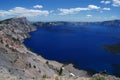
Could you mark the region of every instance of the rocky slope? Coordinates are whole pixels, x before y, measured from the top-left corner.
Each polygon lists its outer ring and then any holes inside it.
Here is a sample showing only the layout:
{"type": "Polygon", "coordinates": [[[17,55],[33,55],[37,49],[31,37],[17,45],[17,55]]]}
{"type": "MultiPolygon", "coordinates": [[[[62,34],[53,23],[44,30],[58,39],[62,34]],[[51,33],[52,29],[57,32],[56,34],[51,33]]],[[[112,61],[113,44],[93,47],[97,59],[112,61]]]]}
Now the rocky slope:
{"type": "MultiPolygon", "coordinates": [[[[29,37],[28,32],[35,30],[35,27],[24,17],[20,17],[22,18],[13,18],[5,20],[0,22],[0,64],[1,70],[0,74],[3,73],[3,74],[6,73],[13,76],[16,76],[17,79],[29,80],[32,79],[39,79],[43,77],[53,77],[59,75],[61,69],[63,65],[63,64],[54,61],[50,61],[43,58],[28,50],[22,43],[25,38],[29,37]]],[[[69,76],[70,72],[76,74],[74,75],[79,76],[86,77],[87,76],[87,72],[82,70],[78,70],[73,67],[72,65],[69,65],[64,67],[65,68],[60,75],[69,76]]]]}
{"type": "Polygon", "coordinates": [[[28,32],[33,31],[36,29],[25,17],[22,17],[18,18],[13,18],[2,21],[0,21],[0,80],[91,80],[91,79],[95,80],[101,78],[101,77],[109,80],[120,80],[120,79],[112,76],[111,77],[109,76],[96,75],[92,77],[88,77],[88,75],[86,71],[82,70],[75,69],[72,64],[66,65],[59,63],[55,61],[53,61],[47,60],[36,54],[27,49],[22,43],[25,38],[29,37],[28,32]]]}

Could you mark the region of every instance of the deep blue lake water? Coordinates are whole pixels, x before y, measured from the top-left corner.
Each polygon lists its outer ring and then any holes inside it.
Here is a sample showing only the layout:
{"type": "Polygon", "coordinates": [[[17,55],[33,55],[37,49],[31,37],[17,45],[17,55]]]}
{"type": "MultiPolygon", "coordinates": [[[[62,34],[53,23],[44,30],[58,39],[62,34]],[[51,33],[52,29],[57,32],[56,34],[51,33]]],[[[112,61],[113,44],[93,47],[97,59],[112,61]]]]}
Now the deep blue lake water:
{"type": "Polygon", "coordinates": [[[112,27],[102,26],[80,26],[67,25],[69,26],[62,25],[64,26],[59,26],[47,27],[39,28],[35,31],[34,32],[30,32],[31,37],[26,39],[25,38],[24,44],[28,47],[34,52],[41,55],[45,58],[52,60],[55,60],[61,62],[69,62],[75,64],[78,68],[88,70],[92,70],[97,71],[97,72],[106,70],[108,73],[116,76],[120,76],[120,55],[116,55],[105,50],[103,46],[107,44],[112,44],[120,42],[120,27],[118,27],[110,26],[112,27]]]}

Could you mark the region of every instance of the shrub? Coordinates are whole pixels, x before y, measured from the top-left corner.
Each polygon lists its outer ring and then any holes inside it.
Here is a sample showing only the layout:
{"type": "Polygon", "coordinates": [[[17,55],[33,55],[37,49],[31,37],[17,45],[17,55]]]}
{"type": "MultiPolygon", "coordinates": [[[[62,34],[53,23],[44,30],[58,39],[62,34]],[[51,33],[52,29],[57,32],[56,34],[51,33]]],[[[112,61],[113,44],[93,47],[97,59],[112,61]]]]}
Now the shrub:
{"type": "Polygon", "coordinates": [[[59,75],[61,76],[63,72],[63,68],[61,67],[59,71],[59,75]]]}
{"type": "Polygon", "coordinates": [[[47,78],[47,75],[45,74],[41,77],[43,78],[47,78]]]}
{"type": "Polygon", "coordinates": [[[57,77],[56,75],[55,80],[60,80],[58,76],[57,77]]]}
{"type": "Polygon", "coordinates": [[[105,78],[101,77],[95,77],[97,78],[92,78],[92,80],[105,80],[105,78]]]}

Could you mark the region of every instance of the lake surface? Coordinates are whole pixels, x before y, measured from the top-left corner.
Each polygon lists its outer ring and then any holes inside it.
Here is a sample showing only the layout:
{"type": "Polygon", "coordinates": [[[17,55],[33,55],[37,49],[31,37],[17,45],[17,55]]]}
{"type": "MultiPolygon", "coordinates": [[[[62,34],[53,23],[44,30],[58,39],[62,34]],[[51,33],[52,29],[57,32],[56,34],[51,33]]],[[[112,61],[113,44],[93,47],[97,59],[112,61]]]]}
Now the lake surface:
{"type": "Polygon", "coordinates": [[[109,52],[106,50],[105,50],[103,46],[107,44],[112,44],[120,42],[120,27],[116,27],[112,26],[111,27],[103,26],[84,26],[66,25],[68,26],[63,25],[59,26],[47,27],[39,28],[34,32],[30,32],[31,37],[26,39],[25,38],[24,44],[28,47],[33,51],[47,59],[54,60],[61,62],[69,62],[75,64],[78,68],[88,70],[92,70],[97,72],[106,70],[109,74],[117,76],[120,76],[120,55],[114,55],[114,54],[109,52]]]}

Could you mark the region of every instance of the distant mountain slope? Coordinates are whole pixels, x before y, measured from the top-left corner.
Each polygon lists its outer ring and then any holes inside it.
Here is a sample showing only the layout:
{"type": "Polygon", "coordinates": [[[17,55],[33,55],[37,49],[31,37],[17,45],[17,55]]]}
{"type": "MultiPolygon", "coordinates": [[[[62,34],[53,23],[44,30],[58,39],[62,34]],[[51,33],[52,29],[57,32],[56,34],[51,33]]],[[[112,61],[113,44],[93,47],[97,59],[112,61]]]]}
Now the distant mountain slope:
{"type": "Polygon", "coordinates": [[[119,26],[120,28],[120,20],[113,20],[109,21],[105,21],[100,23],[100,25],[109,26],[119,26]]]}
{"type": "Polygon", "coordinates": [[[78,25],[82,26],[89,25],[96,25],[109,26],[116,26],[120,27],[120,20],[110,20],[110,21],[96,22],[66,22],[62,21],[52,22],[37,22],[33,23],[33,25],[38,27],[49,26],[63,25],[78,25]]]}

